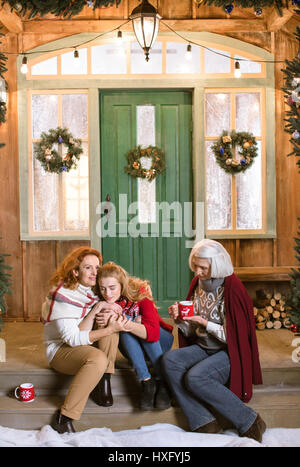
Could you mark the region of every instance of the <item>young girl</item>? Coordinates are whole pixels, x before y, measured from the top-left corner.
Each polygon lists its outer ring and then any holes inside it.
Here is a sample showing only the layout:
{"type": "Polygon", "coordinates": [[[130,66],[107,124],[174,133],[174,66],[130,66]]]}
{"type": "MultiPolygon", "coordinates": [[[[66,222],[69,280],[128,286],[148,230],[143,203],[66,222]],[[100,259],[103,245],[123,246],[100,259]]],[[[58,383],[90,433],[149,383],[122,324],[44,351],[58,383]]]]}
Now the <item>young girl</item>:
{"type": "MultiPolygon", "coordinates": [[[[121,314],[127,318],[124,328],[119,337],[119,347],[121,351],[130,361],[142,386],[140,405],[141,410],[150,410],[154,407],[164,409],[170,407],[170,397],[161,375],[161,358],[164,352],[170,349],[173,342],[172,327],[161,319],[157,311],[148,282],[128,275],[124,269],[110,261],[98,270],[98,278],[99,295],[109,304],[118,304],[122,309],[121,314]],[[152,378],[145,359],[145,353],[153,365],[155,378],[152,378]]],[[[96,316],[97,323],[101,326],[107,326],[108,320],[116,314],[115,310],[104,310],[96,316]]]]}
{"type": "Polygon", "coordinates": [[[42,308],[42,320],[45,324],[44,331],[44,341],[46,348],[46,356],[51,367],[59,372],[70,375],[75,375],[64,402],[57,414],[53,428],[60,433],[75,431],[71,420],[79,420],[91,391],[97,386],[99,394],[99,403],[103,405],[102,391],[104,378],[114,372],[114,365],[118,344],[118,334],[124,327],[122,318],[115,314],[110,321],[105,329],[93,330],[95,315],[104,308],[114,311],[119,311],[119,306],[99,301],[99,297],[94,293],[93,289],[96,284],[97,272],[102,263],[101,254],[96,250],[85,247],[80,247],[69,254],[52,277],[50,281],[51,289],[42,308]],[[92,346],[93,342],[98,342],[98,348],[92,346]]]}

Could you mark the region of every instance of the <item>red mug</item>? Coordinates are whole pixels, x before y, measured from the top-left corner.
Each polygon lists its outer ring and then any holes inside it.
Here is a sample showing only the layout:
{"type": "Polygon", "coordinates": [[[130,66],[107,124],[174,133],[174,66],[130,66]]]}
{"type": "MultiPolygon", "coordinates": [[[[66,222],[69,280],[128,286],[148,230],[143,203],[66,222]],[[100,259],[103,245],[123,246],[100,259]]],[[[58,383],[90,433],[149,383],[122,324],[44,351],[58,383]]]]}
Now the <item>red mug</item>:
{"type": "Polygon", "coordinates": [[[15,389],[15,397],[21,401],[24,402],[30,402],[34,401],[34,385],[31,383],[22,383],[21,385],[16,388],[15,389]]]}
{"type": "Polygon", "coordinates": [[[180,301],[178,305],[179,310],[179,314],[181,318],[193,316],[194,314],[194,309],[193,302],[191,301],[180,301]]]}

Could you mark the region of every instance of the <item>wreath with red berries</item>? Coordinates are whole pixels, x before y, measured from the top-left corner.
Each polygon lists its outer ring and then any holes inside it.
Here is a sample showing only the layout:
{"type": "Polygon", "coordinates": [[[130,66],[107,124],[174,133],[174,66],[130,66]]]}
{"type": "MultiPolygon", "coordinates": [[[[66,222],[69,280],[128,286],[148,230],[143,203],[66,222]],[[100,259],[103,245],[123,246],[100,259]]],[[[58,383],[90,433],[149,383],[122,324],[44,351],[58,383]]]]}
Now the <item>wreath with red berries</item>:
{"type": "Polygon", "coordinates": [[[124,167],[125,172],[135,178],[140,178],[147,179],[149,182],[153,180],[161,173],[165,170],[166,166],[165,157],[165,153],[159,147],[151,145],[145,148],[138,146],[131,150],[127,152],[126,156],[128,163],[128,165],[124,167]],[[151,159],[151,167],[147,162],[147,158],[151,159]]]}
{"type": "Polygon", "coordinates": [[[226,131],[224,131],[218,140],[213,144],[211,148],[215,156],[217,164],[228,173],[233,175],[247,170],[253,163],[258,154],[257,142],[255,138],[251,133],[245,132],[237,132],[233,130],[230,134],[226,131]],[[235,148],[239,148],[236,155],[235,154],[235,148]]]}

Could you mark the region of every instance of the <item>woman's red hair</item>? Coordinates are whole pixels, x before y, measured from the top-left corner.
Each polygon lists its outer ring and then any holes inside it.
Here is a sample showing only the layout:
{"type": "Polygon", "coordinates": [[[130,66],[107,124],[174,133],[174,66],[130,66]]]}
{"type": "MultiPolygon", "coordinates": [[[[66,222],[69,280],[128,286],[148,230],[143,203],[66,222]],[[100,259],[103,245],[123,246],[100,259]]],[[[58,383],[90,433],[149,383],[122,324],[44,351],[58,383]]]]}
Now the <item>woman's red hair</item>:
{"type": "Polygon", "coordinates": [[[97,250],[92,248],[83,246],[78,248],[74,250],[66,256],[58,268],[52,276],[49,281],[51,286],[56,286],[63,281],[65,287],[71,289],[75,289],[78,284],[78,280],[74,274],[74,270],[78,271],[79,267],[85,256],[90,255],[95,255],[99,260],[100,267],[102,264],[102,257],[101,253],[97,250]]]}

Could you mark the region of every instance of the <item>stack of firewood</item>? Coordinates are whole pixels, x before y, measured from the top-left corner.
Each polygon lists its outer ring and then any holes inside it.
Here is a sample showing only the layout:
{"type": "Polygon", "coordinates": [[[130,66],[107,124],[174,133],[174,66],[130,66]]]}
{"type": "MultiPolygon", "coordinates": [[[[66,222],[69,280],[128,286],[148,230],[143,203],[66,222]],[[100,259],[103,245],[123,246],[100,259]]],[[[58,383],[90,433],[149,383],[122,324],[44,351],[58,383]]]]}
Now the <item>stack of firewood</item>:
{"type": "Polygon", "coordinates": [[[262,290],[258,290],[256,293],[256,299],[253,301],[254,305],[254,313],[256,325],[256,328],[260,330],[267,329],[271,329],[290,328],[291,323],[289,313],[290,308],[286,304],[286,298],[280,293],[275,291],[274,295],[266,293],[262,290]]]}

